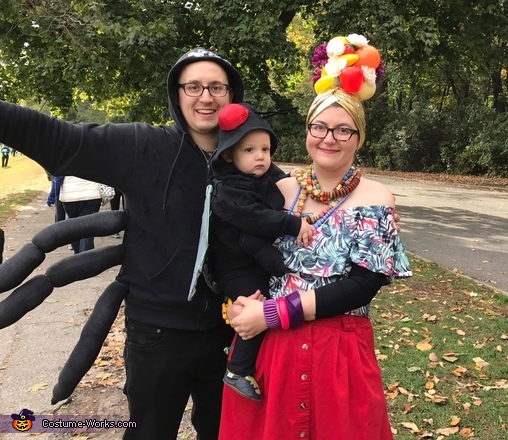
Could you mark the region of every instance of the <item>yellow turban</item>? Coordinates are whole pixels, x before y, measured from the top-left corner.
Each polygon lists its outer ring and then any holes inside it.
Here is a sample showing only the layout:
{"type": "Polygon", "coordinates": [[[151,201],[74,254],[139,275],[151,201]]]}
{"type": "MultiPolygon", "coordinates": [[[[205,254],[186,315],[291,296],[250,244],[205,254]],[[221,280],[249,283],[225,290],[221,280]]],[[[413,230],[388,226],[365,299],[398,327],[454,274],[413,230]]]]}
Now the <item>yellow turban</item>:
{"type": "Polygon", "coordinates": [[[354,122],[359,133],[359,140],[358,149],[362,146],[365,140],[366,128],[366,124],[364,108],[362,103],[358,97],[352,94],[345,93],[342,89],[337,88],[323,93],[318,94],[311,105],[307,116],[306,125],[307,127],[322,111],[331,106],[337,104],[345,110],[350,115],[354,122]]]}

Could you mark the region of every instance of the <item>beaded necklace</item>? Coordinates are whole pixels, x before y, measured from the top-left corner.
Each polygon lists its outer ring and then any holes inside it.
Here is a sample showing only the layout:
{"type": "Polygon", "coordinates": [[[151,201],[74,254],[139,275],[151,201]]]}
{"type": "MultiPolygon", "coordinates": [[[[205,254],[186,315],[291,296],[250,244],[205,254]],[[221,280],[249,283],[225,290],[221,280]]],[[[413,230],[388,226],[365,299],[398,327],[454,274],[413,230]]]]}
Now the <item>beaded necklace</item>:
{"type": "Polygon", "coordinates": [[[308,223],[312,224],[316,223],[316,227],[320,226],[347,198],[358,185],[361,178],[361,171],[356,167],[352,166],[343,178],[332,191],[322,191],[317,180],[314,169],[313,163],[306,172],[302,171],[297,172],[296,179],[301,188],[289,210],[293,211],[295,203],[297,205],[295,215],[300,217],[308,194],[313,199],[327,205],[319,214],[307,216],[304,218],[308,223]]]}

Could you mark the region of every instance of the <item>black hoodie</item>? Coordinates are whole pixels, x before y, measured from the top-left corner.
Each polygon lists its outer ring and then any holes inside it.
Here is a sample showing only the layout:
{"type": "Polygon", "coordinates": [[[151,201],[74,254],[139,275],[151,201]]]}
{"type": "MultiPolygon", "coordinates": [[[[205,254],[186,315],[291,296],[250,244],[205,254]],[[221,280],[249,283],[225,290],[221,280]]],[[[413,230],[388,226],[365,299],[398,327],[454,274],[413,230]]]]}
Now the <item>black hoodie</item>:
{"type": "Polygon", "coordinates": [[[135,320],[163,327],[194,330],[211,328],[222,322],[221,311],[222,297],[212,292],[201,276],[198,281],[197,290],[191,302],[187,299],[197,251],[205,191],[209,178],[209,162],[187,132],[187,125],[177,103],[179,74],[185,65],[203,60],[216,62],[225,69],[233,91],[233,102],[243,100],[243,83],[237,70],[226,61],[210,51],[200,48],[187,53],[178,60],[168,75],[168,95],[170,99],[170,112],[176,123],[170,126],[152,126],[140,123],[99,125],[93,124],[73,124],[15,105],[0,101],[0,140],[35,160],[53,175],[73,175],[112,186],[124,193],[126,204],[127,226],[124,236],[124,262],[117,280],[128,285],[129,291],[126,300],[126,315],[135,320]]]}

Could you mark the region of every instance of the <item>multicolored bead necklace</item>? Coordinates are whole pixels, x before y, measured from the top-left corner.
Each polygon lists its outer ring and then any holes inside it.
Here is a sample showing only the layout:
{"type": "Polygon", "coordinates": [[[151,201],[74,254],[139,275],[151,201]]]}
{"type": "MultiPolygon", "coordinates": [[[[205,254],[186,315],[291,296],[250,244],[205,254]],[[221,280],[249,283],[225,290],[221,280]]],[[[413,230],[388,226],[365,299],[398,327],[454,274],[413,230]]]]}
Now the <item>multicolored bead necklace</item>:
{"type": "Polygon", "coordinates": [[[306,200],[308,196],[322,203],[327,205],[325,209],[318,214],[305,217],[306,221],[311,224],[318,222],[319,227],[329,216],[336,209],[342,204],[349,195],[359,184],[361,177],[361,171],[356,167],[352,166],[342,179],[332,191],[322,191],[317,180],[314,169],[313,163],[306,172],[302,171],[297,172],[295,177],[301,188],[300,193],[298,197],[295,215],[300,216],[306,200]]]}

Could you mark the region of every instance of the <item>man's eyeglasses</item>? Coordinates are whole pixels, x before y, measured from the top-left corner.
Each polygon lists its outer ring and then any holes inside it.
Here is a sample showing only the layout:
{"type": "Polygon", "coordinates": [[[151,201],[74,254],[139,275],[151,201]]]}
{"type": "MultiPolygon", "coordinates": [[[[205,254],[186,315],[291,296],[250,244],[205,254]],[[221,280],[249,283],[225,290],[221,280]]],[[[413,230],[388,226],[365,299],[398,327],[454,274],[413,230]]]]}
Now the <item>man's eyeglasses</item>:
{"type": "Polygon", "coordinates": [[[359,134],[359,131],[357,130],[344,127],[329,128],[323,125],[319,124],[308,124],[308,128],[312,137],[323,139],[331,132],[334,139],[338,141],[349,141],[354,134],[359,134]]]}
{"type": "Polygon", "coordinates": [[[230,89],[230,85],[217,82],[211,83],[210,85],[206,86],[196,83],[189,83],[179,84],[179,87],[183,89],[185,94],[190,97],[200,97],[203,93],[206,88],[212,97],[223,97],[227,94],[230,89]]]}

